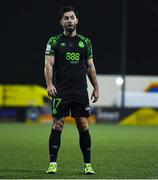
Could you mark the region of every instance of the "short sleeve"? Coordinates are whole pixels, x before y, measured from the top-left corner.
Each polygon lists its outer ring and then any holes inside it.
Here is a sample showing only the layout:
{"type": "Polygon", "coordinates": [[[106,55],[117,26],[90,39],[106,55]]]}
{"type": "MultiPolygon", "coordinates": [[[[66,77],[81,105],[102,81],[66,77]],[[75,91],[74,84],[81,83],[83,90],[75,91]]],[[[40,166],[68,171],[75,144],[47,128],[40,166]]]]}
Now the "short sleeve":
{"type": "Polygon", "coordinates": [[[87,59],[93,58],[93,56],[92,45],[90,39],[87,38],[86,40],[87,48],[87,59]]]}
{"type": "Polygon", "coordinates": [[[47,44],[46,48],[45,55],[54,55],[54,47],[53,38],[50,38],[47,44]]]}

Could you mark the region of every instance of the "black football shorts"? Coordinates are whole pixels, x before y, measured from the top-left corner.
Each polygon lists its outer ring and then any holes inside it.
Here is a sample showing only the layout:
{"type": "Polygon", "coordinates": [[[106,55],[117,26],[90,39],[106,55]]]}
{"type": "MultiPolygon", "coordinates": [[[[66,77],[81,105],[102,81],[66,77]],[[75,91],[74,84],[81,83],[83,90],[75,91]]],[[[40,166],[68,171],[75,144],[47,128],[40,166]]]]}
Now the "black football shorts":
{"type": "Polygon", "coordinates": [[[90,113],[89,99],[87,94],[86,96],[82,96],[81,99],[79,96],[76,98],[75,99],[71,97],[66,97],[56,96],[52,101],[52,116],[58,118],[65,117],[71,115],[73,117],[89,117],[90,113]]]}

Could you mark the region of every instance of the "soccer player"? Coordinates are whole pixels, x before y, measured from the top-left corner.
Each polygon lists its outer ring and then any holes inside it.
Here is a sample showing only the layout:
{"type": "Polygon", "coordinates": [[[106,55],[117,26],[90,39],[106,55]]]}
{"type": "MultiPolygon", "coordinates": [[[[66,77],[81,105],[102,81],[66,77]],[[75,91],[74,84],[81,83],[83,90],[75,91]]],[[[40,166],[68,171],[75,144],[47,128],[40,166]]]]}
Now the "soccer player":
{"type": "Polygon", "coordinates": [[[79,35],[76,31],[76,27],[78,23],[78,16],[76,10],[72,7],[63,7],[59,12],[59,21],[63,28],[63,33],[51,37],[48,42],[45,54],[45,76],[47,87],[48,95],[52,97],[52,114],[54,118],[53,124],[49,140],[49,145],[50,163],[48,169],[45,173],[51,174],[55,174],[57,170],[57,157],[58,151],[60,147],[62,129],[64,125],[64,118],[71,113],[71,116],[75,118],[76,125],[78,129],[80,146],[83,156],[84,164],[84,174],[94,174],[91,163],[91,139],[88,127],[88,118],[90,113],[89,100],[87,90],[87,86],[86,73],[94,89],[91,96],[91,100],[95,103],[98,99],[99,95],[99,89],[96,77],[96,72],[93,60],[92,48],[91,41],[86,37],[79,35]]]}

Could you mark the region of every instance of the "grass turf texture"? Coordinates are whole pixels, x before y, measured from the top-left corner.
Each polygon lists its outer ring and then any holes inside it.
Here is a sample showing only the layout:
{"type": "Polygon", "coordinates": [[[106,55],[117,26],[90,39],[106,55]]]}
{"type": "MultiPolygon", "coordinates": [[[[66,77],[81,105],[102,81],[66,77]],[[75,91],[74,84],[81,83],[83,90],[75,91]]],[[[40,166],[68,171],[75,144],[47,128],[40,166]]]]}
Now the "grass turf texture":
{"type": "Polygon", "coordinates": [[[91,125],[90,127],[93,143],[92,162],[96,174],[92,176],[87,176],[83,175],[83,167],[82,158],[78,143],[78,134],[75,125],[71,125],[65,124],[62,136],[62,143],[58,158],[58,172],[54,176],[45,174],[45,172],[48,167],[48,141],[51,125],[45,124],[36,124],[32,125],[24,124],[0,124],[0,178],[16,178],[47,179],[51,178],[58,179],[70,178],[74,179],[93,178],[97,179],[108,178],[158,178],[158,126],[130,126],[108,125],[91,125]]]}

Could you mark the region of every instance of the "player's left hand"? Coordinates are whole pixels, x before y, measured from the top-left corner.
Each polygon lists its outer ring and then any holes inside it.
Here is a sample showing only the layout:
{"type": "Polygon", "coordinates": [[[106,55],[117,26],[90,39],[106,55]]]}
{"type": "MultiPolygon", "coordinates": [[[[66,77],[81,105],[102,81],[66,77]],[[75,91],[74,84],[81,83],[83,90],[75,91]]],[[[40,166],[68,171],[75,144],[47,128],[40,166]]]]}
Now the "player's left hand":
{"type": "Polygon", "coordinates": [[[93,103],[97,102],[97,101],[99,97],[99,90],[98,89],[94,89],[91,96],[91,99],[93,103]]]}

